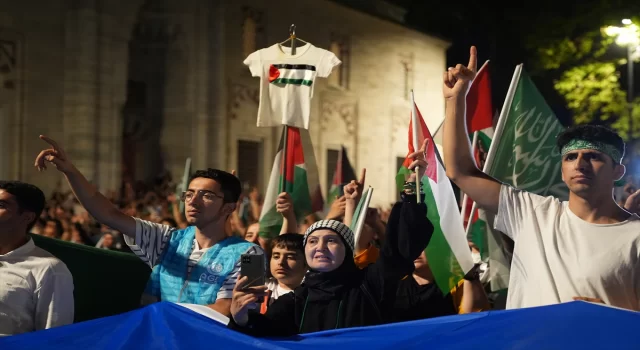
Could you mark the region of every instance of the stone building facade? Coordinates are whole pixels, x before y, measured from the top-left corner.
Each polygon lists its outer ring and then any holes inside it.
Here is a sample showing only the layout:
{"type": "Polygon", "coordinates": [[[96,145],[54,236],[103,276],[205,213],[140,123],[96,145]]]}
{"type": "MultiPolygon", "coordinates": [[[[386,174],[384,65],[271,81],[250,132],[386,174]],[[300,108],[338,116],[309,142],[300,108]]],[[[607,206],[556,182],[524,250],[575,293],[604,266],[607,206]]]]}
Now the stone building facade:
{"type": "MultiPolygon", "coordinates": [[[[0,178],[26,180],[51,191],[61,177],[39,174],[33,167],[33,159],[44,144],[37,137],[42,133],[60,141],[81,171],[104,191],[118,189],[124,176],[145,180],[167,169],[179,179],[187,156],[192,158],[194,168],[214,167],[236,171],[245,182],[265,189],[281,130],[256,127],[259,82],[242,63],[248,53],[287,39],[289,26],[295,22],[298,37],[333,52],[344,62],[326,79],[318,79],[313,97],[310,129],[322,185],[325,190],[340,146],[344,145],[355,168],[368,168],[367,183],[375,188],[374,204],[390,203],[396,196],[393,181],[399,158],[406,156],[411,88],[430,129],[438,128],[445,113],[440,84],[448,42],[411,30],[399,23],[327,0],[272,1],[172,0],[0,0],[0,150],[0,178]]],[[[394,13],[402,11],[376,0],[379,7],[394,13]]]]}

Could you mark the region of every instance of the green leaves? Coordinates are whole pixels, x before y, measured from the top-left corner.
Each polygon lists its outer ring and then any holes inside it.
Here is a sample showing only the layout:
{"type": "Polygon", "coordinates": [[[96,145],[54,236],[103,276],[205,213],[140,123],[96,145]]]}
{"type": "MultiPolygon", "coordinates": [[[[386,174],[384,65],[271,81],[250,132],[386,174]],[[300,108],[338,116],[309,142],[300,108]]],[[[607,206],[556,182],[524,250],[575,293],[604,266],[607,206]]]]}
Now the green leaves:
{"type": "Polygon", "coordinates": [[[543,45],[533,49],[537,57],[536,57],[534,69],[538,70],[557,70],[594,61],[604,55],[613,42],[613,38],[607,37],[601,30],[597,29],[574,38],[565,37],[550,41],[548,41],[543,45]]]}
{"type": "Polygon", "coordinates": [[[626,107],[626,93],[620,88],[619,75],[616,65],[612,62],[593,62],[572,67],[564,72],[559,79],[555,81],[554,88],[565,98],[568,107],[573,113],[574,123],[579,124],[587,123],[598,120],[614,122],[624,115],[626,107]]]}
{"type": "MultiPolygon", "coordinates": [[[[533,43],[529,43],[529,47],[535,56],[534,73],[553,79],[554,89],[564,98],[567,107],[572,114],[574,124],[582,124],[596,122],[603,122],[618,131],[625,140],[640,137],[640,107],[634,107],[634,112],[630,113],[627,101],[627,91],[622,88],[620,82],[621,75],[620,71],[626,69],[626,59],[621,54],[623,50],[614,44],[614,38],[607,36],[602,28],[595,28],[574,36],[575,31],[564,37],[557,37],[544,43],[538,47],[532,47],[533,43]],[[630,132],[629,123],[632,117],[633,133],[630,132]]],[[[633,106],[638,106],[639,98],[633,106]]]]}

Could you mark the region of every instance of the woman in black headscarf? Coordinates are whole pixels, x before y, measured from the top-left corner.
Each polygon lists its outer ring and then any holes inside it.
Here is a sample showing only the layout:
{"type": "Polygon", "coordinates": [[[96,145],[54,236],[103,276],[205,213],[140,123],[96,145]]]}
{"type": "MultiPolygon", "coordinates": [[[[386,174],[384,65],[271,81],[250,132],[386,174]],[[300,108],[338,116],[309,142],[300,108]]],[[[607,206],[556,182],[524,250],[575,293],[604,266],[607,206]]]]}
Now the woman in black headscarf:
{"type": "MultiPolygon", "coordinates": [[[[427,208],[423,201],[416,203],[416,195],[402,194],[402,200],[393,206],[386,228],[386,240],[381,249],[378,260],[364,269],[358,269],[353,261],[354,234],[347,226],[337,221],[325,220],[314,223],[305,233],[304,244],[305,255],[309,270],[302,285],[293,292],[280,297],[272,304],[265,315],[249,310],[263,297],[266,286],[244,288],[248,278],[242,277],[238,281],[232,298],[230,327],[239,331],[256,336],[284,336],[332,329],[374,325],[390,322],[398,284],[401,279],[413,272],[415,260],[427,246],[434,228],[426,217],[427,208]]],[[[412,155],[415,160],[411,168],[419,167],[421,177],[427,166],[423,150],[412,155]]]]}

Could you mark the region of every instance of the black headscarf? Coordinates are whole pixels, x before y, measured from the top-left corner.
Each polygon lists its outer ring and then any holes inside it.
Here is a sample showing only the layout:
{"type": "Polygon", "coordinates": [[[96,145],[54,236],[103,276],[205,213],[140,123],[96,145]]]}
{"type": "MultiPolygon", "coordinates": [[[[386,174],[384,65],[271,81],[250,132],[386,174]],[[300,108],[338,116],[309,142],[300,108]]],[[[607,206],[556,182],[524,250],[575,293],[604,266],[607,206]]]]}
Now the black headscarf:
{"type": "MultiPolygon", "coordinates": [[[[310,301],[323,300],[332,300],[339,299],[345,289],[352,288],[360,282],[358,278],[353,279],[361,272],[355,264],[353,257],[353,253],[347,244],[345,244],[345,256],[341,265],[335,270],[328,272],[322,272],[309,270],[305,276],[304,283],[308,292],[307,295],[310,301]]],[[[301,291],[303,289],[296,289],[301,291]]]]}
{"type": "Polygon", "coordinates": [[[357,288],[362,281],[360,276],[362,272],[355,264],[353,257],[354,236],[352,231],[345,224],[332,220],[322,220],[309,227],[305,235],[304,243],[306,247],[308,237],[315,231],[321,229],[327,229],[336,233],[341,239],[345,247],[344,259],[340,266],[334,270],[327,272],[322,272],[311,269],[306,273],[302,288],[295,289],[296,297],[304,300],[300,326],[300,331],[303,332],[307,329],[326,329],[337,328],[343,324],[347,310],[346,301],[349,297],[349,291],[357,288]],[[320,322],[323,326],[313,325],[320,322]]]}

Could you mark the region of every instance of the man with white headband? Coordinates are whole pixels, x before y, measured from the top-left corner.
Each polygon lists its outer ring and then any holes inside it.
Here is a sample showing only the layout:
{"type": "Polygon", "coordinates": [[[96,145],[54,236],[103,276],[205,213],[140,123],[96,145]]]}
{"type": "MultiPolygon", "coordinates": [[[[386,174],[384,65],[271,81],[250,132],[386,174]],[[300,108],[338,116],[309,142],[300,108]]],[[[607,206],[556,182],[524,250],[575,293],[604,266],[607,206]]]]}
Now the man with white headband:
{"type": "Polygon", "coordinates": [[[562,178],[570,191],[569,202],[562,202],[552,197],[545,197],[519,190],[501,183],[476,168],[471,155],[465,125],[466,94],[476,72],[476,48],[471,48],[469,66],[459,65],[445,72],[443,90],[446,103],[446,114],[444,126],[444,158],[448,176],[484,209],[495,214],[495,228],[509,236],[515,242],[507,302],[508,309],[554,304],[575,300],[599,301],[613,306],[640,311],[640,218],[617,205],[613,197],[613,184],[625,174],[625,168],[621,163],[626,146],[620,136],[606,127],[590,125],[578,126],[563,131],[557,138],[557,145],[562,157],[562,178]]]}

